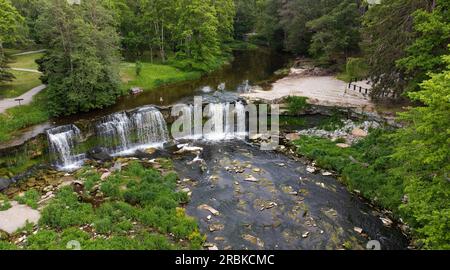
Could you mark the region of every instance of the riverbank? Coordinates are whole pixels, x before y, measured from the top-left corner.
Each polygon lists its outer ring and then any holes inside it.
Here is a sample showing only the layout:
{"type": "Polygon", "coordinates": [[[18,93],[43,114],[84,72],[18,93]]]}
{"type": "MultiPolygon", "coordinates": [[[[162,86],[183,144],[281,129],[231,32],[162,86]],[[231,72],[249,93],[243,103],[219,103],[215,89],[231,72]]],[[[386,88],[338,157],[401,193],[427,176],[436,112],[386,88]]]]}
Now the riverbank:
{"type": "Polygon", "coordinates": [[[51,250],[58,249],[109,250],[133,250],[200,249],[205,239],[198,229],[197,221],[185,214],[184,206],[189,200],[189,195],[180,188],[170,160],[163,159],[138,161],[121,158],[112,163],[93,163],[73,174],[56,173],[45,173],[43,179],[30,178],[28,190],[22,194],[13,193],[9,197],[2,197],[0,205],[2,218],[0,222],[0,249],[51,250]],[[10,202],[12,196],[16,200],[10,202]]]}

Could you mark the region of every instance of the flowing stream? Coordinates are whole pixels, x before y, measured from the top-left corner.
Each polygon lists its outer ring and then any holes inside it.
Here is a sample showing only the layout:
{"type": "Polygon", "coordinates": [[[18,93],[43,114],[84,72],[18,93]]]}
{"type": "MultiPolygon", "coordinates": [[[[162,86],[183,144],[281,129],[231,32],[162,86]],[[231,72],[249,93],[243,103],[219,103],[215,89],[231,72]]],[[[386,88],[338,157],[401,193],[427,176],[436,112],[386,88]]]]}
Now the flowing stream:
{"type": "MultiPolygon", "coordinates": [[[[69,171],[79,168],[87,157],[86,151],[93,147],[101,147],[113,156],[135,156],[137,150],[157,148],[171,156],[181,179],[192,179],[192,199],[187,208],[187,212],[198,219],[202,232],[207,234],[208,240],[223,249],[231,248],[238,249],[256,248],[261,249],[341,249],[344,243],[350,248],[364,249],[369,240],[380,241],[382,249],[402,249],[408,246],[407,238],[395,227],[386,228],[380,220],[382,214],[351,193],[334,177],[308,173],[304,164],[281,153],[261,150],[245,141],[247,132],[245,107],[237,98],[237,93],[248,91],[251,86],[273,78],[273,72],[286,64],[286,57],[265,51],[236,52],[235,61],[229,66],[195,81],[160,88],[135,97],[124,97],[116,106],[103,110],[57,120],[57,126],[46,130],[51,156],[55,166],[60,170],[69,171]],[[194,95],[201,95],[209,104],[205,110],[209,130],[199,130],[188,124],[188,131],[180,138],[195,146],[200,146],[205,150],[200,154],[176,156],[167,146],[172,140],[171,126],[166,123],[167,117],[157,106],[191,101],[194,95]],[[221,215],[211,217],[209,213],[199,208],[204,203],[217,209],[221,215]],[[87,129],[72,124],[83,119],[92,127],[87,129]],[[201,161],[206,165],[206,172],[199,167],[201,161]],[[354,228],[362,228],[364,233],[359,232],[354,228]]],[[[188,123],[195,119],[194,107],[187,105],[181,110],[188,123]]]]}

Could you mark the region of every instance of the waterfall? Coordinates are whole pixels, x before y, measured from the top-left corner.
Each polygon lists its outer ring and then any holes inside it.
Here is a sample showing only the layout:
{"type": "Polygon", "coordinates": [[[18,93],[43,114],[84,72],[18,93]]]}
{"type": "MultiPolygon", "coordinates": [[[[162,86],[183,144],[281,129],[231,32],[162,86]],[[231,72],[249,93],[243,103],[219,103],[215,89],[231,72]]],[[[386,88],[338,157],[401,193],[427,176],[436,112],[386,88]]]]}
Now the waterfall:
{"type": "Polygon", "coordinates": [[[169,140],[169,134],[166,123],[163,116],[160,111],[153,107],[143,107],[134,112],[128,114],[124,112],[115,114],[108,116],[97,125],[97,134],[102,140],[104,145],[111,151],[113,155],[123,155],[130,154],[139,149],[143,149],[151,147],[160,147],[169,140]]]}
{"type": "Polygon", "coordinates": [[[163,116],[160,111],[152,107],[145,107],[138,110],[133,116],[133,121],[136,128],[137,136],[137,142],[142,145],[151,144],[161,144],[169,140],[169,134],[166,123],[163,116]]]}
{"type": "Polygon", "coordinates": [[[245,106],[240,102],[236,102],[236,104],[226,103],[210,103],[207,107],[207,113],[209,117],[205,127],[207,129],[203,135],[204,139],[214,141],[228,139],[233,139],[237,138],[241,139],[245,138],[246,134],[246,113],[245,106]]]}
{"type": "Polygon", "coordinates": [[[132,124],[125,112],[108,115],[101,123],[97,125],[97,132],[100,138],[102,138],[104,143],[106,147],[114,151],[122,151],[129,148],[131,144],[131,136],[132,124]]]}
{"type": "Polygon", "coordinates": [[[56,164],[59,169],[64,170],[72,170],[77,168],[81,165],[84,158],[84,154],[80,154],[78,155],[74,153],[75,147],[77,143],[80,138],[80,130],[74,125],[66,125],[47,130],[47,135],[51,152],[57,156],[57,160],[56,164]]]}

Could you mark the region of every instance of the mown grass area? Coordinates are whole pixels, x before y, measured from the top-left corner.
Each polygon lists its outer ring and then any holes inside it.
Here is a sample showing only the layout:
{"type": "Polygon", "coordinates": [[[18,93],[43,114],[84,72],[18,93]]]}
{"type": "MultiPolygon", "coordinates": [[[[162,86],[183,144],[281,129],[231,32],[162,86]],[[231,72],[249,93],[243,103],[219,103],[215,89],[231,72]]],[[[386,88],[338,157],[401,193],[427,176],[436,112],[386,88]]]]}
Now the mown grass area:
{"type": "Polygon", "coordinates": [[[0,142],[3,142],[12,139],[13,137],[19,130],[32,125],[41,123],[47,121],[50,117],[47,111],[46,104],[46,95],[45,90],[34,96],[33,100],[30,104],[26,105],[17,106],[9,109],[4,113],[0,115],[0,142]]]}
{"type": "Polygon", "coordinates": [[[387,136],[388,132],[380,130],[372,131],[368,137],[349,148],[340,148],[336,146],[336,142],[326,139],[314,137],[302,136],[296,143],[298,153],[316,161],[317,165],[322,168],[337,171],[340,175],[345,184],[347,184],[350,190],[359,190],[364,197],[368,198],[382,206],[391,209],[398,215],[403,193],[403,180],[388,171],[398,165],[391,156],[393,152],[393,145],[387,136]]]}
{"type": "Polygon", "coordinates": [[[20,68],[33,69],[37,70],[38,69],[38,65],[35,61],[40,58],[45,54],[41,53],[33,53],[31,54],[22,55],[16,56],[12,56],[12,61],[9,65],[10,67],[15,68],[20,68]]]}
{"type": "Polygon", "coordinates": [[[17,97],[25,93],[33,88],[38,86],[42,84],[39,78],[41,74],[32,72],[20,71],[11,70],[11,74],[12,72],[16,78],[12,82],[8,82],[0,83],[0,98],[12,98],[17,97]]]}
{"type": "Polygon", "coordinates": [[[125,62],[120,65],[120,74],[122,82],[122,90],[126,92],[132,87],[139,87],[146,91],[150,90],[162,85],[200,78],[202,74],[200,71],[185,71],[169,65],[150,63],[145,62],[141,63],[141,70],[139,75],[136,74],[136,63],[125,62]]]}
{"type": "MultiPolygon", "coordinates": [[[[95,169],[87,167],[78,172],[77,177],[85,182],[83,189],[75,191],[71,186],[64,187],[59,191],[54,199],[43,209],[37,233],[27,232],[28,237],[25,245],[21,247],[16,246],[6,241],[0,241],[0,249],[18,249],[61,250],[67,249],[68,241],[79,241],[82,250],[109,250],[200,249],[206,237],[200,234],[196,220],[186,215],[180,205],[189,201],[186,193],[176,191],[177,181],[177,175],[170,172],[164,175],[153,169],[146,169],[138,162],[133,162],[120,172],[116,172],[105,181],[101,181],[100,176],[95,169]]],[[[34,198],[34,194],[30,193],[28,197],[34,198]]],[[[35,202],[31,199],[26,201],[35,202]]]]}

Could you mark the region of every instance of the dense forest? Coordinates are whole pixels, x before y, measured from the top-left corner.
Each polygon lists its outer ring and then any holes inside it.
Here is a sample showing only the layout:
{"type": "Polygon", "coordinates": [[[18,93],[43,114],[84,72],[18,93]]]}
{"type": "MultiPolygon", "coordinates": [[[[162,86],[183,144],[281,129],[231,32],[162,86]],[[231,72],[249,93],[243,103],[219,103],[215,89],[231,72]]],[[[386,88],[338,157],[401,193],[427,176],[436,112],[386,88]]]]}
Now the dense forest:
{"type": "MultiPolygon", "coordinates": [[[[401,108],[407,100],[412,107],[399,115],[404,127],[381,135],[377,139],[390,147],[382,149],[383,159],[377,159],[372,169],[383,172],[383,184],[372,182],[367,188],[394,196],[378,203],[389,208],[411,225],[418,247],[434,249],[450,249],[450,46],[450,0],[384,0],[380,1],[348,0],[127,0],[81,0],[80,4],[71,4],[66,0],[0,0],[0,82],[10,81],[15,77],[8,68],[9,56],[3,48],[22,46],[38,46],[47,50],[38,62],[42,82],[49,86],[46,90],[44,119],[104,108],[115,103],[118,97],[124,94],[121,88],[118,66],[123,59],[133,59],[138,67],[141,60],[170,65],[184,71],[206,73],[217,69],[230,60],[232,49],[249,44],[270,47],[293,55],[313,59],[316,65],[330,69],[347,80],[369,78],[373,84],[372,99],[379,102],[389,102],[401,108]]],[[[368,182],[378,180],[375,173],[367,176],[368,182]]],[[[374,155],[368,151],[364,155],[374,155]]]]}

